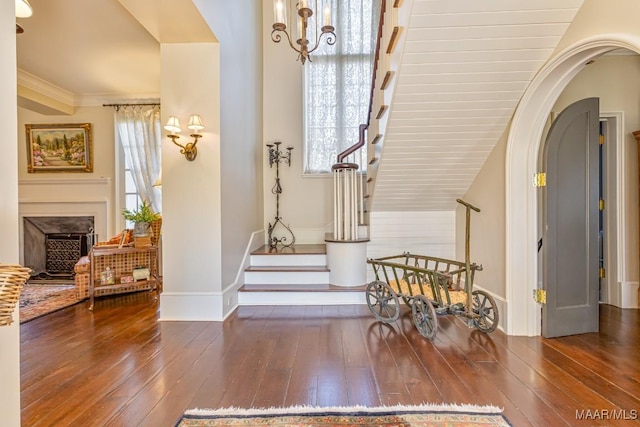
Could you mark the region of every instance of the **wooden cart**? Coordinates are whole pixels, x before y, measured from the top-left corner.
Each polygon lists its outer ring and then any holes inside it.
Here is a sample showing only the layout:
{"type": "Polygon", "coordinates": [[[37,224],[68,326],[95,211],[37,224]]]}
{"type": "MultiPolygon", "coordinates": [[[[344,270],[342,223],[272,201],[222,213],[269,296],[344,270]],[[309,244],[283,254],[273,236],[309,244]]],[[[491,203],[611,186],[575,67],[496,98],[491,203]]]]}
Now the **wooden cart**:
{"type": "Polygon", "coordinates": [[[499,319],[498,309],[492,296],[481,290],[473,290],[473,282],[476,271],[482,270],[482,266],[469,261],[469,239],[470,209],[480,212],[478,208],[458,199],[467,209],[466,228],[465,262],[408,253],[367,260],[373,267],[376,279],[366,287],[366,299],[370,310],[377,319],[387,323],[396,322],[400,313],[399,300],[401,299],[412,308],[413,321],[420,334],[429,339],[435,338],[437,331],[437,315],[455,315],[467,318],[470,327],[474,327],[483,332],[488,333],[496,329],[499,319]]]}

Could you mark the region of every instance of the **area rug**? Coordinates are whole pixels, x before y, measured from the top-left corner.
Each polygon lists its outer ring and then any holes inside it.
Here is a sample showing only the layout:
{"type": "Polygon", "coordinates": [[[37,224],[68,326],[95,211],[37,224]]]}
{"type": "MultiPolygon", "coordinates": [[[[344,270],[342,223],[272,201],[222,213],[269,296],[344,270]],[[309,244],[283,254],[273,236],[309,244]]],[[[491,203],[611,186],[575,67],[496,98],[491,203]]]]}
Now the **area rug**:
{"type": "Polygon", "coordinates": [[[304,407],[257,409],[228,408],[215,410],[209,409],[199,409],[187,410],[175,427],[220,427],[224,426],[261,427],[293,427],[311,426],[318,427],[356,427],[360,426],[377,427],[439,426],[460,427],[501,427],[512,426],[499,408],[491,406],[459,405],[421,405],[417,406],[396,406],[369,408],[361,406],[351,407],[304,407]]]}
{"type": "Polygon", "coordinates": [[[50,285],[34,284],[26,283],[23,288],[19,298],[20,323],[26,322],[77,303],[74,285],[50,285]]]}

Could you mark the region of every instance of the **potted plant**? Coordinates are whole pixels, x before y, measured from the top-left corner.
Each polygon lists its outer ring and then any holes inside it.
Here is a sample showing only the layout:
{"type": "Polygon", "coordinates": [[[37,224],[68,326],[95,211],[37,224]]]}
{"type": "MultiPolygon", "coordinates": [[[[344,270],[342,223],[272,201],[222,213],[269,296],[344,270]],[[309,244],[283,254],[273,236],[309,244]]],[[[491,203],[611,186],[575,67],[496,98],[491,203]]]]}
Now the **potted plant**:
{"type": "Polygon", "coordinates": [[[137,211],[133,211],[126,209],[123,210],[123,215],[126,220],[134,222],[134,231],[133,233],[134,237],[142,237],[149,236],[149,232],[151,223],[160,219],[161,218],[159,213],[154,212],[151,206],[147,201],[143,201],[140,205],[137,211]]]}

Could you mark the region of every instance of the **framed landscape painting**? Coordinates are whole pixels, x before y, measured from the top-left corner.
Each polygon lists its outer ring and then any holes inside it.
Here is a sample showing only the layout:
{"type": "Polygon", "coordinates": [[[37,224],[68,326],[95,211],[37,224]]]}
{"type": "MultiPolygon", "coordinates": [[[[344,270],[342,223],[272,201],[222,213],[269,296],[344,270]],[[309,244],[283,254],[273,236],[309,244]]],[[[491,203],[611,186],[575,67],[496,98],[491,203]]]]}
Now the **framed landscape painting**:
{"type": "Polygon", "coordinates": [[[26,132],[28,172],[93,172],[92,153],[92,135],[90,122],[81,124],[25,124],[26,132]]]}

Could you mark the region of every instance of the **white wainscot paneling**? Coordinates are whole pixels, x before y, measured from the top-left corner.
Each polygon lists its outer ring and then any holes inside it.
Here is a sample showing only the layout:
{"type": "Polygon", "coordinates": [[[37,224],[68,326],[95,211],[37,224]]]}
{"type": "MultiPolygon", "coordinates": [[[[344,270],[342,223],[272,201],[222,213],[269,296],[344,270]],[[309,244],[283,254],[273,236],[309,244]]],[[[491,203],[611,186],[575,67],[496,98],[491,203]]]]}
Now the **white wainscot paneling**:
{"type": "MultiPolygon", "coordinates": [[[[374,258],[392,255],[397,255],[407,252],[422,255],[453,259],[455,255],[455,211],[432,211],[424,212],[420,211],[394,212],[386,211],[382,212],[371,212],[370,217],[370,239],[367,250],[367,258],[374,258]]],[[[374,277],[371,267],[369,266],[367,280],[371,281],[374,277]]]]}

